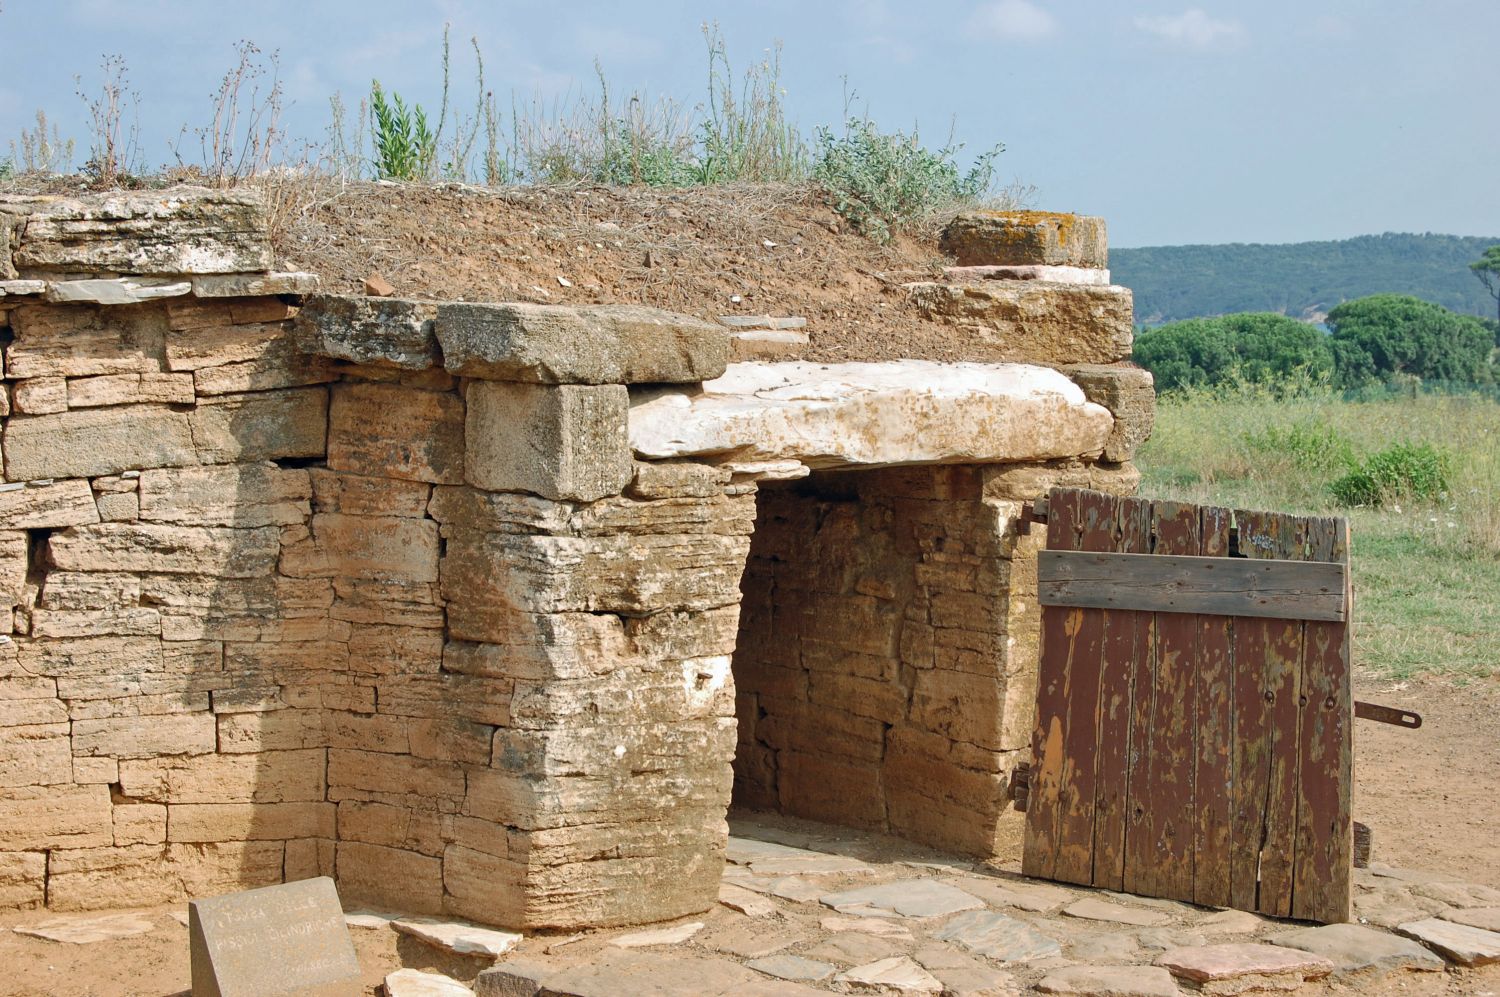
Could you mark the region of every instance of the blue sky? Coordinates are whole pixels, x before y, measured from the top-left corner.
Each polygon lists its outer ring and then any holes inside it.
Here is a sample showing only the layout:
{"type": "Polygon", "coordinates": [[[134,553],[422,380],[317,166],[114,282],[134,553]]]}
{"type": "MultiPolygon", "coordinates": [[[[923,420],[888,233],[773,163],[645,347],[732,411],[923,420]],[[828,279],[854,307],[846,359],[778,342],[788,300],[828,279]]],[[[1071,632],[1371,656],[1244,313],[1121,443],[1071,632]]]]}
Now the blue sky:
{"type": "Polygon", "coordinates": [[[41,106],[71,135],[84,140],[88,121],[73,78],[93,89],[104,54],[123,55],[139,97],[142,144],[147,163],[170,162],[169,139],[210,117],[210,97],[242,38],[279,53],[291,131],[319,140],[328,121],[328,96],[338,90],[355,106],[373,78],[431,107],[437,104],[443,23],[452,24],[459,100],[472,99],[466,39],[476,35],[485,54],[489,85],[509,104],[509,92],[555,96],[591,89],[597,56],[617,93],[637,89],[701,102],[706,70],[701,24],[719,21],[737,69],[781,41],[788,106],[805,132],[842,116],[844,77],[882,126],[911,128],[940,143],[951,127],[971,151],[1003,141],[1000,172],[1040,188],[1036,207],[1105,215],[1114,246],[1236,241],[1287,242],[1398,230],[1500,236],[1500,117],[1494,112],[1500,91],[1500,2],[1492,0],[1262,0],[1247,2],[974,0],[939,2],[772,0],[739,2],[475,0],[0,0],[0,154],[41,106]]]}

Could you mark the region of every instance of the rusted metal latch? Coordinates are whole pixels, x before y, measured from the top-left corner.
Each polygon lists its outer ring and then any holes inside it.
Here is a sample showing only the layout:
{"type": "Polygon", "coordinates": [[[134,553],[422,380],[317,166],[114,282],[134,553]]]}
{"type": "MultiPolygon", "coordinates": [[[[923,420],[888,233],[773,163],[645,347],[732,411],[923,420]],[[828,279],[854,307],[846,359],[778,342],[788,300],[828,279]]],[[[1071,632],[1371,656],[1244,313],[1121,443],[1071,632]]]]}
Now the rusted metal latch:
{"type": "Polygon", "coordinates": [[[1029,534],[1032,523],[1045,524],[1048,520],[1048,498],[1044,496],[1024,503],[1018,521],[1018,531],[1023,534],[1029,534]]]}
{"type": "Polygon", "coordinates": [[[1423,722],[1422,717],[1413,711],[1359,701],[1354,701],[1354,713],[1357,718],[1373,720],[1410,729],[1419,729],[1423,722]]]}

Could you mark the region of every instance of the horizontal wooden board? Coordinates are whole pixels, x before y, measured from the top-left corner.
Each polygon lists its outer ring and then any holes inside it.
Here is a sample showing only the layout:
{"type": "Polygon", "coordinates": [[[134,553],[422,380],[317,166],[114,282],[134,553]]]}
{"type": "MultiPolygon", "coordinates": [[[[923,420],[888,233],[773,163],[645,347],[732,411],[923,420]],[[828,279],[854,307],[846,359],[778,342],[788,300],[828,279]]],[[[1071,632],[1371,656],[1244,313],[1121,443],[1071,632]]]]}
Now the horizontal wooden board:
{"type": "Polygon", "coordinates": [[[1042,606],[1055,606],[1341,622],[1347,619],[1346,564],[1340,563],[1155,554],[1103,553],[1044,549],[1038,559],[1039,601],[1042,606]]]}

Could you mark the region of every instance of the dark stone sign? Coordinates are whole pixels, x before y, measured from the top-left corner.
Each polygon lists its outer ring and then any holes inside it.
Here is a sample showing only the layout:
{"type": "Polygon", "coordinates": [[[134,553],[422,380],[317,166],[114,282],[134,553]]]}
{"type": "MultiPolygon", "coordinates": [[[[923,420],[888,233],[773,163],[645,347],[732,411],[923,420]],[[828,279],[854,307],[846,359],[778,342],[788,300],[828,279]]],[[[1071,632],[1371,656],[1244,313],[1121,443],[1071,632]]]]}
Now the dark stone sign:
{"type": "Polygon", "coordinates": [[[341,997],[362,994],[361,973],[333,880],[323,877],[190,902],[189,909],[192,997],[341,997]]]}

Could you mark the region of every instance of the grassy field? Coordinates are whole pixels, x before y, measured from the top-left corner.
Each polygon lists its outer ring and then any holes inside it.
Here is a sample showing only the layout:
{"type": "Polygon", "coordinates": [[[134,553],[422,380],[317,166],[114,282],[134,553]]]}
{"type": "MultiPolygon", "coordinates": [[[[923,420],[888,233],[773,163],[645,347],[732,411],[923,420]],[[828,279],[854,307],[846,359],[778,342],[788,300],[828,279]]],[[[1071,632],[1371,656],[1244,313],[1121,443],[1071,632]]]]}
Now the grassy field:
{"type": "Polygon", "coordinates": [[[1139,454],[1143,495],[1255,509],[1346,515],[1351,519],[1355,597],[1355,663],[1359,671],[1393,679],[1436,673],[1462,682],[1500,674],[1500,402],[1487,396],[1413,395],[1354,401],[1316,391],[1283,400],[1252,388],[1161,398],[1154,436],[1139,454]],[[1329,485],[1348,471],[1348,464],[1398,443],[1431,443],[1448,462],[1448,488],[1430,499],[1391,494],[1381,506],[1344,509],[1333,500],[1329,485]]]}

